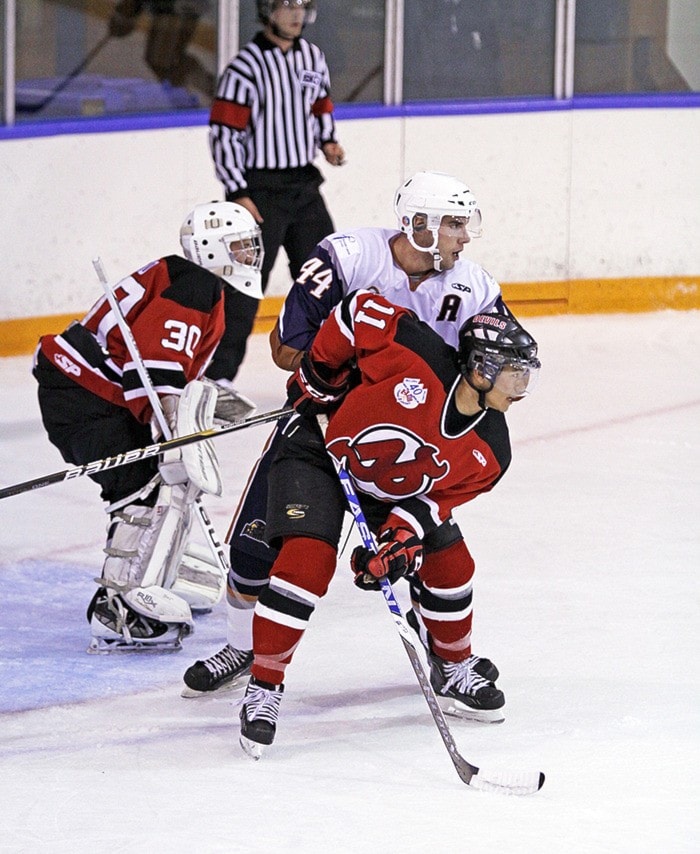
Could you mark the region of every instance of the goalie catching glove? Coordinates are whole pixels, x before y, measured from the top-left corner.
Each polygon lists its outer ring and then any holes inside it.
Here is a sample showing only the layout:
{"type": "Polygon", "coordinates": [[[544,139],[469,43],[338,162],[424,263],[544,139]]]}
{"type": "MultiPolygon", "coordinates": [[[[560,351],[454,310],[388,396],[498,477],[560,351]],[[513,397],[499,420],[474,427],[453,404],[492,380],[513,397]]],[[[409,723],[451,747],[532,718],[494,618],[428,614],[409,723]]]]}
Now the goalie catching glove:
{"type": "Polygon", "coordinates": [[[348,392],[350,385],[350,368],[335,370],[321,362],[313,362],[308,353],[304,353],[298,368],[287,384],[288,399],[296,411],[302,415],[313,417],[326,412],[328,408],[339,403],[348,392]]]}
{"type": "Polygon", "coordinates": [[[391,584],[399,579],[420,568],[423,558],[423,547],[421,541],[413,531],[407,528],[387,528],[378,537],[377,553],[363,546],[355,547],[351,557],[351,568],[355,576],[354,582],[357,587],[364,590],[380,590],[378,579],[386,576],[391,584]]]}

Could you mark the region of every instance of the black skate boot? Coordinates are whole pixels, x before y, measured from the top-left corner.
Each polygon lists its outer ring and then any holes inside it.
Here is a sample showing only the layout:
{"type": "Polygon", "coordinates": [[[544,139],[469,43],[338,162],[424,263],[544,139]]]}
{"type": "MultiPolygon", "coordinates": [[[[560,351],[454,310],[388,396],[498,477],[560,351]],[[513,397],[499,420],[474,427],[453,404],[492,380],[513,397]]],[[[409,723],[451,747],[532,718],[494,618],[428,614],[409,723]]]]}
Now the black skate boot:
{"type": "Polygon", "coordinates": [[[240,745],[246,754],[257,761],[261,757],[264,747],[272,744],[275,736],[280,703],[284,689],[284,684],[274,685],[264,682],[259,682],[251,675],[241,707],[240,715],[241,725],[240,745]]]}
{"type": "Polygon", "coordinates": [[[431,653],[429,657],[431,684],[437,696],[438,702],[444,713],[472,721],[494,723],[500,723],[505,719],[502,710],[505,703],[504,694],[491,682],[478,673],[480,663],[486,662],[497,671],[495,667],[487,660],[472,656],[461,662],[448,662],[431,653]]]}
{"type": "Polygon", "coordinates": [[[199,660],[187,669],[183,677],[185,685],[180,695],[186,698],[196,697],[206,693],[233,688],[244,677],[249,676],[254,654],[249,650],[238,650],[228,645],[212,656],[204,660],[199,660]]]}
{"type": "MultiPolygon", "coordinates": [[[[418,616],[415,610],[412,608],[406,612],[405,617],[406,621],[410,627],[418,636],[422,644],[430,655],[432,651],[431,642],[431,635],[427,630],[423,622],[418,616]]],[[[490,682],[495,682],[499,676],[498,668],[488,659],[475,656],[471,656],[472,666],[473,670],[481,677],[490,682]]]]}

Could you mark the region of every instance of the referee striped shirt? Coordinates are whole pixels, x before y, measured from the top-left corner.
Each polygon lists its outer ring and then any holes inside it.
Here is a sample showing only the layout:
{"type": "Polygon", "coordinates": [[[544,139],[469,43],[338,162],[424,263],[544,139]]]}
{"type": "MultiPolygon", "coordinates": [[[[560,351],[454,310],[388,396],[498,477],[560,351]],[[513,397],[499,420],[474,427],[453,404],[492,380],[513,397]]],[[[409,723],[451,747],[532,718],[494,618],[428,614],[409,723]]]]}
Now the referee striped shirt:
{"type": "Polygon", "coordinates": [[[281,170],[303,167],[312,162],[321,146],[328,142],[335,142],[335,128],[330,97],[330,78],[324,54],[316,45],[300,37],[286,53],[267,39],[262,32],[240,50],[221,75],[210,116],[210,146],[217,176],[233,199],[247,194],[246,171],[252,169],[281,170]]]}

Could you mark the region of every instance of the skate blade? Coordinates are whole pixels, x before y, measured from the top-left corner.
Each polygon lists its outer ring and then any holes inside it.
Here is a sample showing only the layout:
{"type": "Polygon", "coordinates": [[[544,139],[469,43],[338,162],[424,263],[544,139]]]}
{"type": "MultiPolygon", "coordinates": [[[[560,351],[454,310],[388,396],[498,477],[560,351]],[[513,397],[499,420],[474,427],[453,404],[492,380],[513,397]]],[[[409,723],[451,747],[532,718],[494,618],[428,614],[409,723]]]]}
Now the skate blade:
{"type": "Polygon", "coordinates": [[[89,645],[85,651],[89,654],[105,655],[114,654],[130,654],[137,653],[141,654],[178,652],[182,649],[182,645],[180,641],[167,644],[155,644],[111,642],[96,638],[92,638],[89,645]]]}
{"type": "Polygon", "coordinates": [[[211,697],[220,696],[236,689],[244,687],[247,683],[245,680],[250,676],[249,672],[221,685],[216,688],[204,691],[200,691],[193,689],[186,685],[182,688],[181,697],[188,699],[193,699],[203,697],[211,697]]]}
{"type": "Polygon", "coordinates": [[[246,755],[257,762],[261,757],[265,747],[265,745],[253,741],[242,735],[239,738],[240,745],[246,755]]]}
{"type": "Polygon", "coordinates": [[[454,699],[437,695],[438,703],[444,714],[470,722],[496,724],[504,722],[505,718],[502,709],[495,709],[491,710],[481,709],[473,709],[455,701],[454,699]]]}

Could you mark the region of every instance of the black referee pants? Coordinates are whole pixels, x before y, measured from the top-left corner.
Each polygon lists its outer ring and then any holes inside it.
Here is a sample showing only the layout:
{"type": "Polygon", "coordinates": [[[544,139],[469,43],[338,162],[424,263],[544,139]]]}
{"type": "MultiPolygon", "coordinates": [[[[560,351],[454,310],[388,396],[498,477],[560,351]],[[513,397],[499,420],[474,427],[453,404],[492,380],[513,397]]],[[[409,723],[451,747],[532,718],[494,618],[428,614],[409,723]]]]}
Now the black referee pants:
{"type": "MultiPolygon", "coordinates": [[[[319,189],[323,179],[318,169],[312,164],[302,168],[283,170],[252,170],[246,174],[249,187],[249,194],[264,220],[261,227],[265,255],[262,271],[262,289],[266,290],[269,277],[281,246],[289,258],[290,275],[293,281],[317,244],[334,230],[333,223],[319,189]]],[[[226,324],[225,331],[206,374],[211,379],[234,379],[244,359],[248,338],[252,330],[259,302],[251,297],[229,287],[225,291],[224,301],[226,324]]],[[[227,200],[232,200],[227,193],[227,200]]]]}

